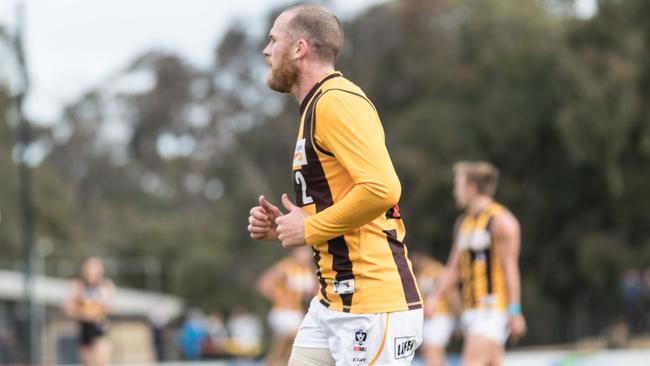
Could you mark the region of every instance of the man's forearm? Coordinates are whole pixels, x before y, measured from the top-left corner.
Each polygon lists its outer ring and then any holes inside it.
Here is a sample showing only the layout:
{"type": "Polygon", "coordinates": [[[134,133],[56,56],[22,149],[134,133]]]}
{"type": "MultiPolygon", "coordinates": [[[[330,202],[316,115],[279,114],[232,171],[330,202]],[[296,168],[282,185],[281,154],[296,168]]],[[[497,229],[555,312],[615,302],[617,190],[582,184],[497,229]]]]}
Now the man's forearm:
{"type": "Polygon", "coordinates": [[[439,284],[436,288],[434,295],[437,299],[438,298],[446,297],[449,293],[453,285],[457,282],[458,278],[458,273],[457,269],[453,268],[447,268],[443,274],[440,280],[439,284]]]}
{"type": "Polygon", "coordinates": [[[398,202],[400,193],[399,182],[387,185],[371,183],[358,184],[340,201],[326,209],[306,219],[305,224],[305,240],[310,245],[321,243],[350,232],[370,222],[381,215],[398,202]]]}
{"type": "Polygon", "coordinates": [[[506,270],[506,285],[508,297],[508,304],[520,304],[521,300],[520,274],[517,264],[510,264],[506,270]]]}

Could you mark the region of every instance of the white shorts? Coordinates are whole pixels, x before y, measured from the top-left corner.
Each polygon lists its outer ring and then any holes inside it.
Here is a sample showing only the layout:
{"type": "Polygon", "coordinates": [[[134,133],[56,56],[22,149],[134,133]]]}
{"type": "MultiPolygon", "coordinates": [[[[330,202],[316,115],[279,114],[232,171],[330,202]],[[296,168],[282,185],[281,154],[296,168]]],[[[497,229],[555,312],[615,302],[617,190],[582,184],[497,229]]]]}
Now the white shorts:
{"type": "Polygon", "coordinates": [[[453,317],[446,315],[437,315],[424,321],[423,336],[424,345],[431,346],[442,347],[442,348],[446,347],[453,332],[455,327],[455,321],[453,317]]]}
{"type": "Polygon", "coordinates": [[[294,342],[294,347],[311,348],[328,348],[337,366],[384,365],[410,365],[416,350],[422,342],[423,313],[422,309],[388,313],[368,314],[356,314],[334,311],[327,308],[315,298],[310,303],[308,312],[303,321],[294,342]]]}
{"type": "Polygon", "coordinates": [[[487,309],[476,309],[463,311],[462,318],[463,331],[465,336],[472,335],[479,335],[487,338],[493,341],[499,345],[504,345],[509,335],[507,314],[503,311],[487,309]]]}
{"type": "Polygon", "coordinates": [[[297,332],[304,317],[304,313],[296,310],[274,309],[269,312],[268,319],[269,325],[273,334],[283,336],[293,336],[297,332]]]}

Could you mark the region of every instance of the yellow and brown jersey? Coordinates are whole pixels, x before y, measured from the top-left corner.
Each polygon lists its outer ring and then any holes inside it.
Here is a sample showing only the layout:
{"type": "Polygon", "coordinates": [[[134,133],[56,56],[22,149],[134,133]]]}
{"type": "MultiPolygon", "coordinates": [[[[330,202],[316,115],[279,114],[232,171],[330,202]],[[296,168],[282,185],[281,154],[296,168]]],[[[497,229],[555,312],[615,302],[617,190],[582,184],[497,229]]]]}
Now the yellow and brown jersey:
{"type": "Polygon", "coordinates": [[[274,302],[273,307],[277,309],[293,310],[302,311],[304,308],[304,302],[309,296],[313,297],[314,281],[314,272],[311,266],[302,265],[290,257],[279,262],[278,265],[281,269],[282,275],[278,281],[273,285],[273,296],[274,302]]]}
{"type": "Polygon", "coordinates": [[[89,285],[82,281],[81,284],[81,291],[77,300],[80,314],[84,317],[101,320],[107,316],[107,289],[108,284],[104,282],[97,285],[89,285]]]}
{"type": "MultiPolygon", "coordinates": [[[[434,293],[434,292],[445,269],[445,266],[441,263],[435,260],[431,260],[418,272],[417,279],[420,290],[424,296],[434,293]]],[[[437,300],[435,311],[436,314],[445,315],[450,315],[449,301],[445,298],[441,298],[437,300]]]]}
{"type": "Polygon", "coordinates": [[[503,268],[498,251],[498,247],[493,245],[492,222],[494,217],[504,211],[504,207],[496,203],[493,203],[477,215],[466,213],[459,219],[456,235],[456,244],[460,251],[460,271],[462,290],[463,308],[467,310],[472,309],[488,309],[507,310],[507,295],[503,268]]]}
{"type": "Polygon", "coordinates": [[[293,180],[297,203],[311,216],[305,222],[306,242],[314,248],[320,287],[319,300],[332,310],[356,313],[380,313],[420,308],[422,303],[403,240],[405,229],[397,205],[401,188],[385,145],[383,128],[375,108],[360,88],[336,72],[328,75],[311,89],[301,104],[301,122],[293,162],[293,180]]]}

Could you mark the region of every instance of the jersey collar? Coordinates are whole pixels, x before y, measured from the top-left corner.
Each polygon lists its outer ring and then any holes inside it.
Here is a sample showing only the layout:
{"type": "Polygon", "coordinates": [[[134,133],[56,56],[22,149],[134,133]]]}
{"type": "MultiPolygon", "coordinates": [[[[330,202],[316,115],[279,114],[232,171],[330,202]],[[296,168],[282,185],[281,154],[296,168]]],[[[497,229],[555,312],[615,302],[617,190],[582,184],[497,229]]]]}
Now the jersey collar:
{"type": "Polygon", "coordinates": [[[300,114],[302,115],[307,106],[314,95],[319,88],[327,81],[333,78],[342,76],[343,75],[339,72],[334,72],[327,75],[320,81],[313,86],[302,101],[300,107],[300,114]]]}

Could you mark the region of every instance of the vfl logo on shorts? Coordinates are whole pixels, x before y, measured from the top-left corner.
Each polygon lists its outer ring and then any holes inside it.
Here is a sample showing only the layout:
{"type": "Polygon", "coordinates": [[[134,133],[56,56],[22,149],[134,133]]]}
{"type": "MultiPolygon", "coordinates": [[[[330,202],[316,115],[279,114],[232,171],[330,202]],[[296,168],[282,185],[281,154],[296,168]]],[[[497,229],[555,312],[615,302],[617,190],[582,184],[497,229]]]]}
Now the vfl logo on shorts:
{"type": "Polygon", "coordinates": [[[367,331],[360,329],[355,331],[354,338],[354,343],[352,349],[352,365],[357,366],[365,365],[367,361],[367,348],[366,344],[367,338],[367,331]]]}
{"type": "Polygon", "coordinates": [[[416,337],[411,336],[409,337],[399,337],[395,338],[395,343],[394,352],[395,352],[394,359],[400,359],[409,357],[413,355],[416,348],[416,337]]]}
{"type": "Polygon", "coordinates": [[[363,330],[357,330],[355,333],[354,339],[356,344],[363,345],[367,340],[367,332],[363,330]]]}

